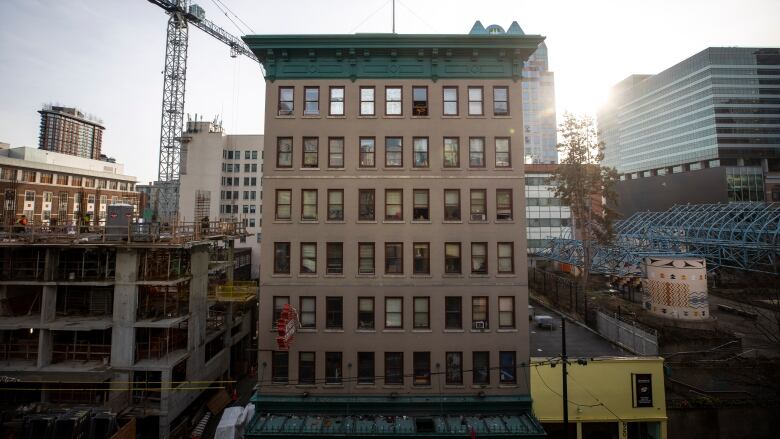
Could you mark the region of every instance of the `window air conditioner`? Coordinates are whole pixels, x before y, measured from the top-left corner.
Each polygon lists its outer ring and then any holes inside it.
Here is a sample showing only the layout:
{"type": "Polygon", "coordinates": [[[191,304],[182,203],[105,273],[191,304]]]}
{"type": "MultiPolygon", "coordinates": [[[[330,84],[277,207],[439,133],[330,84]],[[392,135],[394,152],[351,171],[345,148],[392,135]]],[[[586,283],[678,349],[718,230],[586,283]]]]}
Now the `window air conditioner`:
{"type": "Polygon", "coordinates": [[[485,221],[486,219],[486,215],[483,213],[472,213],[471,216],[471,220],[474,221],[485,221]]]}
{"type": "Polygon", "coordinates": [[[478,329],[485,329],[486,327],[486,322],[484,321],[476,321],[475,324],[475,328],[478,329]]]}

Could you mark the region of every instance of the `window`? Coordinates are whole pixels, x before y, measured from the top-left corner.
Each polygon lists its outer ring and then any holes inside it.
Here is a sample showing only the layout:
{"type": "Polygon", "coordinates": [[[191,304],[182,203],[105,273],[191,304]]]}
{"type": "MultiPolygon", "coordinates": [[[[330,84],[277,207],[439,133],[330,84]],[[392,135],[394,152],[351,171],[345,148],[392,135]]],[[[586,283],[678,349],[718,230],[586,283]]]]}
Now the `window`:
{"type": "Polygon", "coordinates": [[[385,220],[392,221],[403,221],[403,193],[401,189],[385,189],[385,220]]]}
{"type": "Polygon", "coordinates": [[[490,371],[489,352],[485,351],[473,352],[473,364],[472,368],[473,372],[473,384],[478,385],[485,385],[490,384],[490,371]]]}
{"type": "Polygon", "coordinates": [[[40,183],[45,184],[52,184],[53,180],[53,173],[41,172],[40,175],[40,183]]]}
{"type": "Polygon", "coordinates": [[[430,301],[429,297],[414,297],[413,302],[413,328],[418,329],[426,329],[430,328],[430,311],[429,309],[430,301]]]}
{"type": "Polygon", "coordinates": [[[300,246],[301,251],[300,268],[300,274],[313,274],[317,273],[317,247],[316,243],[301,243],[300,246]]]}
{"type": "Polygon", "coordinates": [[[472,297],[472,329],[485,329],[489,328],[488,315],[488,297],[481,296],[479,297],[472,297]]]}
{"type": "Polygon", "coordinates": [[[291,189],[276,189],[276,220],[291,220],[291,189]]]}
{"type": "Polygon", "coordinates": [[[300,297],[300,326],[303,328],[316,328],[316,297],[300,297]]]}
{"type": "Polygon", "coordinates": [[[476,167],[480,168],[485,167],[485,139],[480,137],[473,137],[469,139],[469,167],[476,167]]]}
{"type": "Polygon", "coordinates": [[[385,379],[384,377],[385,384],[396,385],[402,385],[404,381],[403,370],[403,352],[385,352],[385,379]]]}
{"type": "MultiPolygon", "coordinates": [[[[42,201],[46,203],[51,203],[52,201],[53,194],[50,192],[43,192],[42,197],[42,201]]],[[[101,204],[106,204],[107,202],[107,196],[102,194],[100,198],[101,204]]]]}
{"type": "Polygon", "coordinates": [[[455,168],[459,167],[459,138],[446,137],[444,140],[444,159],[443,166],[446,168],[455,168]]]}
{"type": "Polygon", "coordinates": [[[509,242],[502,242],[498,244],[498,273],[514,273],[513,247],[513,243],[509,242]]]}
{"type": "Polygon", "coordinates": [[[359,166],[362,167],[367,167],[371,168],[375,167],[375,139],[367,137],[360,137],[359,166]]]}
{"type": "Polygon", "coordinates": [[[359,243],[359,261],[358,274],[375,274],[375,250],[374,243],[359,243]]]}
{"type": "Polygon", "coordinates": [[[462,352],[446,352],[445,358],[446,368],[446,385],[463,385],[463,379],[462,352]]]}
{"type": "Polygon", "coordinates": [[[359,189],[359,220],[364,221],[375,221],[375,189],[359,189]]]}
{"type": "MultiPolygon", "coordinates": [[[[72,176],[71,179],[71,186],[78,187],[80,187],[82,184],[82,177],[78,176],[72,176]]],[[[26,172],[28,171],[23,171],[26,172]]]]}
{"type": "Polygon", "coordinates": [[[281,274],[290,274],[290,242],[275,242],[274,245],[274,273],[281,274]]]}
{"type": "Polygon", "coordinates": [[[413,243],[413,274],[430,274],[430,243],[413,243]]]}
{"type": "Polygon", "coordinates": [[[445,189],[444,194],[444,221],[461,221],[460,206],[460,189],[445,189]]]}
{"type": "Polygon", "coordinates": [[[344,168],[344,138],[329,138],[328,159],[328,168],[344,168]]]}
{"type": "Polygon", "coordinates": [[[364,329],[366,330],[375,328],[375,322],[374,297],[358,297],[358,329],[364,329]]]}
{"type": "Polygon", "coordinates": [[[337,87],[330,87],[329,91],[330,95],[330,100],[329,115],[336,116],[340,116],[345,114],[344,101],[345,103],[345,89],[342,85],[337,87]]]}
{"type": "Polygon", "coordinates": [[[402,87],[385,87],[385,115],[402,115],[402,87]]]}
{"type": "Polygon", "coordinates": [[[428,137],[413,137],[414,159],[414,168],[425,168],[429,167],[429,152],[428,137]]]}
{"type": "Polygon", "coordinates": [[[472,189],[470,192],[470,220],[475,221],[487,221],[486,210],[486,190],[482,189],[472,189]]]}
{"type": "Polygon", "coordinates": [[[503,86],[499,87],[493,87],[493,111],[495,116],[504,116],[509,115],[508,91],[508,87],[503,86]]]}
{"type": "MultiPolygon", "coordinates": [[[[14,181],[16,180],[17,170],[13,169],[5,168],[4,167],[0,173],[0,179],[5,180],[14,181]]],[[[60,183],[60,177],[62,177],[66,179],[67,177],[62,175],[58,175],[58,184],[67,184],[64,182],[60,183]]]]}
{"type": "Polygon", "coordinates": [[[445,243],[445,273],[452,274],[461,274],[461,264],[460,247],[460,243],[445,243]]]}
{"type": "Polygon", "coordinates": [[[298,384],[315,384],[315,352],[299,352],[299,371],[298,384]]]}
{"type": "Polygon", "coordinates": [[[371,116],[375,115],[375,87],[360,87],[360,115],[365,116],[371,116]]]}
{"type": "Polygon", "coordinates": [[[403,143],[401,137],[385,137],[385,167],[403,167],[403,143]]]}
{"type": "Polygon", "coordinates": [[[335,243],[331,242],[326,244],[327,261],[326,274],[343,274],[343,243],[335,243]]]}
{"type": "Polygon", "coordinates": [[[500,384],[517,384],[516,361],[516,352],[512,351],[500,351],[499,354],[500,384]]]}
{"type": "Polygon", "coordinates": [[[319,87],[304,87],[304,99],[305,97],[304,115],[319,115],[319,87]]]}
{"type": "Polygon", "coordinates": [[[278,321],[281,317],[282,310],[283,310],[285,305],[289,304],[289,296],[273,296],[273,303],[272,326],[275,327],[278,321]]]}
{"type": "Polygon", "coordinates": [[[509,138],[496,138],[495,141],[495,167],[511,167],[510,139],[509,138]]]}
{"type": "Polygon", "coordinates": [[[341,189],[328,189],[328,211],[327,216],[328,220],[333,221],[344,221],[344,191],[341,189]]]}
{"type": "Polygon", "coordinates": [[[303,138],[303,161],[302,166],[305,168],[318,168],[318,138],[315,137],[303,138]]]}
{"type": "Polygon", "coordinates": [[[471,272],[474,274],[488,274],[487,253],[487,243],[471,243],[471,272]]]}
{"type": "Polygon", "coordinates": [[[424,86],[417,86],[412,88],[413,108],[413,116],[429,116],[428,101],[428,88],[424,86]]]}
{"type": "Polygon", "coordinates": [[[498,298],[499,304],[499,328],[515,328],[514,296],[507,296],[498,298]]]}
{"type": "Polygon", "coordinates": [[[413,192],[413,220],[421,221],[425,221],[430,220],[429,211],[429,189],[414,189],[413,192]]]}
{"type": "Polygon", "coordinates": [[[318,201],[318,193],[316,189],[302,189],[302,203],[301,208],[302,210],[301,219],[305,221],[316,221],[318,217],[317,213],[318,201]]]}
{"type": "Polygon", "coordinates": [[[273,351],[271,360],[272,366],[272,383],[287,384],[289,380],[289,352],[283,351],[273,351]]]}
{"type": "Polygon", "coordinates": [[[357,360],[358,374],[357,384],[374,384],[375,380],[375,361],[374,352],[358,352],[357,360]]]}
{"type": "Polygon", "coordinates": [[[277,139],[277,168],[292,168],[293,143],[292,138],[284,137],[277,139]]]}
{"type": "Polygon", "coordinates": [[[326,297],[326,329],[343,329],[343,297],[326,297]]]}
{"type": "Polygon", "coordinates": [[[288,116],[293,115],[294,111],[294,87],[280,87],[279,90],[278,115],[283,116],[288,116]]]}
{"type": "Polygon", "coordinates": [[[385,243],[385,274],[403,274],[403,243],[385,243]]]}
{"type": "Polygon", "coordinates": [[[431,363],[430,356],[430,352],[413,352],[413,385],[418,386],[427,386],[431,385],[431,378],[430,369],[431,363]]]}
{"type": "Polygon", "coordinates": [[[342,373],[342,352],[325,352],[325,384],[335,384],[337,385],[342,384],[343,371],[342,373]]]}
{"type": "MultiPolygon", "coordinates": [[[[24,170],[22,172],[22,181],[27,182],[34,183],[36,180],[36,171],[24,170]]],[[[90,179],[86,179],[87,181],[91,181],[90,179]]],[[[90,187],[92,186],[88,186],[86,187],[90,187]]],[[[80,182],[80,177],[79,180],[80,182]]]]}
{"type": "Polygon", "coordinates": [[[444,329],[463,329],[463,299],[459,296],[448,296],[444,298],[444,329]]]}
{"type": "Polygon", "coordinates": [[[469,115],[476,115],[480,116],[484,114],[483,111],[483,87],[468,87],[468,95],[469,105],[468,109],[469,115]]]}
{"type": "Polygon", "coordinates": [[[59,192],[59,204],[58,215],[61,220],[65,220],[67,214],[68,206],[68,192],[59,192]]]}
{"type": "Polygon", "coordinates": [[[251,156],[251,152],[250,150],[246,150],[244,154],[244,159],[249,160],[251,156]]]}
{"type": "Polygon", "coordinates": [[[513,219],[512,194],[512,189],[496,189],[496,219],[499,221],[509,221],[513,219]]]}
{"type": "Polygon", "coordinates": [[[385,328],[403,328],[403,298],[399,297],[385,297],[385,328]]]}
{"type": "Polygon", "coordinates": [[[443,114],[446,116],[458,116],[458,87],[443,87],[443,114]]]}
{"type": "Polygon", "coordinates": [[[256,150],[252,150],[251,153],[251,159],[256,160],[258,157],[258,151],[256,150]]]}

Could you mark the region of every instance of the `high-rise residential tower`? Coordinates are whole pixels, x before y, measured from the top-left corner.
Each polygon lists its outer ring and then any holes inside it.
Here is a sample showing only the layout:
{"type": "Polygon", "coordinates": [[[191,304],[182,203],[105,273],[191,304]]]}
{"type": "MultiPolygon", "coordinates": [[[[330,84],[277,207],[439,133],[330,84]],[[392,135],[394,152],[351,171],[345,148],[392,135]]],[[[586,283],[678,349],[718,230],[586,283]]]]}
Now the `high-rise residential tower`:
{"type": "Polygon", "coordinates": [[[621,209],[625,215],[640,210],[663,210],[677,203],[703,203],[745,201],[780,201],[780,52],[779,48],[743,48],[729,47],[707,49],[655,75],[632,75],[615,86],[610,100],[601,110],[598,117],[602,140],[606,145],[604,164],[616,167],[621,176],[618,192],[621,209]]]}
{"type": "Polygon", "coordinates": [[[524,200],[521,78],[523,63],[544,39],[538,35],[504,34],[432,35],[367,34],[345,35],[253,35],[244,39],[265,66],[266,92],[264,193],[266,202],[261,265],[258,392],[254,397],[258,415],[246,429],[245,438],[316,432],[321,436],[374,432],[410,437],[425,431],[449,435],[475,433],[486,436],[537,437],[543,432],[529,411],[526,240],[524,230],[524,200]]]}
{"type": "Polygon", "coordinates": [[[39,141],[39,148],[46,150],[98,160],[101,158],[102,137],[104,129],[102,122],[90,116],[75,108],[48,105],[39,111],[41,118],[39,141]]]}

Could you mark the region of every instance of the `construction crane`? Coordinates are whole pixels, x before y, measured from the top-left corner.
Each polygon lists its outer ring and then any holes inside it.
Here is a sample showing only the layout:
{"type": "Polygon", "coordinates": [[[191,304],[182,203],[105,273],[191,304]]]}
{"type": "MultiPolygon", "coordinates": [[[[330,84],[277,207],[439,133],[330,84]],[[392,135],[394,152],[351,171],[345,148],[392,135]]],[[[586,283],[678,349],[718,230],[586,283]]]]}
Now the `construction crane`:
{"type": "Polygon", "coordinates": [[[186,72],[188,45],[188,29],[191,24],[230,47],[230,56],[234,58],[239,55],[245,55],[259,64],[258,59],[244,43],[239,39],[205,18],[205,11],[197,4],[189,4],[189,0],[147,0],[166,11],[169,16],[167,31],[160,138],[158,178],[156,184],[157,202],[155,208],[159,217],[170,220],[176,217],[178,210],[178,203],[181,149],[181,136],[184,126],[184,115],[186,72]]]}

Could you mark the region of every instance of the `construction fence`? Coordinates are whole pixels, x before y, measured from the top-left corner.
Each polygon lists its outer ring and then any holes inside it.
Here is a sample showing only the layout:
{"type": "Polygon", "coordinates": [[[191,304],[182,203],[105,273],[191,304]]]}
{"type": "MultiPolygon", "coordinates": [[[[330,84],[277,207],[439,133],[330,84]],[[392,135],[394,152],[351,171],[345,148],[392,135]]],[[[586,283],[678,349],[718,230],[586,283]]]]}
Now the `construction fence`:
{"type": "Polygon", "coordinates": [[[634,322],[627,322],[618,318],[617,315],[611,316],[600,311],[596,311],[596,328],[599,334],[600,334],[614,343],[638,355],[647,356],[656,356],[659,354],[658,335],[656,331],[650,328],[641,328],[634,322]]]}

